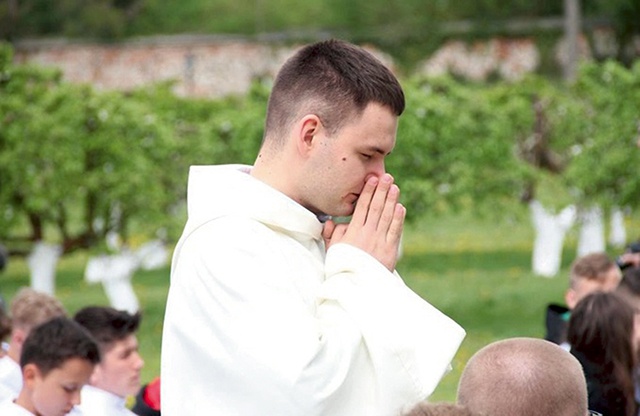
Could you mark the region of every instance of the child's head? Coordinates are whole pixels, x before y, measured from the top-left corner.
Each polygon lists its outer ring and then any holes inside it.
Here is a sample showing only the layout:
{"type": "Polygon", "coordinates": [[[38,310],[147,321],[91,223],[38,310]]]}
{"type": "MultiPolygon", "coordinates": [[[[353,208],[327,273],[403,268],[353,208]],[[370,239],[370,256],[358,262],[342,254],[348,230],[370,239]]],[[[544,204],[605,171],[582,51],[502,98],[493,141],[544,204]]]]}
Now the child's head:
{"type": "Polygon", "coordinates": [[[61,302],[54,297],[48,294],[36,291],[30,288],[24,287],[15,296],[12,301],[10,311],[10,315],[12,331],[9,343],[9,356],[19,362],[23,343],[33,328],[55,317],[66,316],[66,312],[61,302]]]}
{"type": "Polygon", "coordinates": [[[593,292],[607,292],[615,290],[621,279],[621,273],[615,262],[608,257],[606,253],[593,253],[580,257],[573,262],[570,273],[570,285],[565,295],[565,300],[569,309],[573,309],[581,299],[593,292]]]}
{"type": "Polygon", "coordinates": [[[121,397],[125,397],[136,394],[141,386],[140,373],[144,363],[138,352],[138,343],[135,333],[139,326],[141,317],[139,313],[131,314],[125,311],[120,311],[110,307],[102,307],[92,306],[84,308],[76,313],[74,319],[88,330],[96,340],[100,348],[102,359],[96,368],[91,378],[91,385],[121,397]]]}
{"type": "Polygon", "coordinates": [[[15,403],[34,414],[45,416],[62,416],[70,412],[74,405],[80,403],[80,392],[82,387],[87,384],[96,364],[100,361],[100,353],[97,344],[89,333],[80,325],[65,317],[57,317],[33,329],[24,342],[20,359],[23,376],[23,387],[15,403]]]}

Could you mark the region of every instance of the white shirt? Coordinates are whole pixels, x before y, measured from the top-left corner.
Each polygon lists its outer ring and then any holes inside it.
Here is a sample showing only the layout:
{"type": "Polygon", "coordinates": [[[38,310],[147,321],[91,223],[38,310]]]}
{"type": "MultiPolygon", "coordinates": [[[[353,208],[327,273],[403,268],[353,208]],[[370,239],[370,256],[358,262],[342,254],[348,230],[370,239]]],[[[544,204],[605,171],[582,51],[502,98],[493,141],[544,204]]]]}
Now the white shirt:
{"type": "Polygon", "coordinates": [[[7,399],[13,399],[17,398],[22,388],[23,381],[21,368],[19,364],[7,355],[6,355],[0,359],[0,401],[7,399]]]}
{"type": "Polygon", "coordinates": [[[390,416],[405,411],[431,394],[446,371],[465,334],[462,328],[410,290],[401,279],[368,254],[348,244],[334,244],[326,253],[321,235],[322,225],[312,213],[286,196],[247,174],[248,167],[200,166],[191,168],[188,193],[188,221],[174,254],[170,287],[164,324],[161,373],[162,416],[218,415],[337,416],[390,416]]]}
{"type": "Polygon", "coordinates": [[[125,398],[116,395],[89,385],[85,385],[82,389],[81,394],[81,401],[80,405],[76,406],[69,416],[137,416],[126,407],[125,398]]]}
{"type": "Polygon", "coordinates": [[[0,402],[0,416],[34,416],[34,414],[30,412],[26,409],[14,403],[12,399],[8,399],[0,402]]]}

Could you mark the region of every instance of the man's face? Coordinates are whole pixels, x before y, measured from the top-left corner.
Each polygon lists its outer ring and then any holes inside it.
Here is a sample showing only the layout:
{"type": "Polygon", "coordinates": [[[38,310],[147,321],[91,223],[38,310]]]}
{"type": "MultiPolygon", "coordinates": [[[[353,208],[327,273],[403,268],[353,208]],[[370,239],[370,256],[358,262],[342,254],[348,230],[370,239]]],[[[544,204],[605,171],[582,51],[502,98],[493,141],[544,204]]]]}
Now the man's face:
{"type": "Polygon", "coordinates": [[[379,177],[385,173],[384,159],[395,146],[397,126],[397,118],[388,108],[376,103],[370,103],[365,109],[360,117],[349,122],[331,136],[326,135],[326,128],[316,139],[315,147],[309,158],[302,183],[301,204],[315,213],[336,216],[348,216],[352,214],[357,200],[368,177],[373,176],[379,177]]]}
{"type": "Polygon", "coordinates": [[[115,342],[110,348],[103,352],[101,362],[97,365],[91,380],[91,384],[96,387],[114,394],[121,397],[125,397],[136,394],[140,388],[140,373],[144,363],[138,352],[138,343],[135,335],[130,335],[123,339],[115,342]]]}
{"type": "Polygon", "coordinates": [[[87,384],[94,368],[93,364],[86,360],[78,358],[71,358],[64,363],[61,367],[51,370],[46,376],[42,375],[36,367],[32,383],[32,397],[31,397],[34,413],[43,416],[63,416],[70,412],[74,406],[80,403],[80,392],[82,387],[87,384]]]}

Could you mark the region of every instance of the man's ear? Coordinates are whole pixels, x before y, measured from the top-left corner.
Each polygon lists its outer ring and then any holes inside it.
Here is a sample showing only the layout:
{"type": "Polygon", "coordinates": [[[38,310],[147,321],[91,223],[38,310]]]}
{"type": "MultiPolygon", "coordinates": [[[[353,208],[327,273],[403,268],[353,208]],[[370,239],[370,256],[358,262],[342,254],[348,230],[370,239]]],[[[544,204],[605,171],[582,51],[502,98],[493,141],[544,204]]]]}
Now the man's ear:
{"type": "Polygon", "coordinates": [[[308,114],[301,118],[298,124],[297,136],[296,139],[298,151],[303,155],[307,155],[312,148],[317,144],[317,138],[323,127],[321,120],[316,114],[308,114]]]}

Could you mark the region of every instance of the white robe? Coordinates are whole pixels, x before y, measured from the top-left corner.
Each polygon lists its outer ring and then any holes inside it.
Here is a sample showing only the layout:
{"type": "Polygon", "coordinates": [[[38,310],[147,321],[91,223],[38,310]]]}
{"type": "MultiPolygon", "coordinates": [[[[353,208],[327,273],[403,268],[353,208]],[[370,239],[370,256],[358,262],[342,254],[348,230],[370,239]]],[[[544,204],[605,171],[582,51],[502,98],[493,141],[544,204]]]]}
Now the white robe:
{"type": "Polygon", "coordinates": [[[191,168],[188,191],[188,222],[174,253],[163,335],[161,371],[162,416],[186,416],[204,414],[229,415],[328,416],[395,415],[429,396],[447,370],[465,334],[461,327],[411,291],[396,274],[390,272],[372,256],[348,244],[334,244],[325,255],[321,222],[310,212],[286,196],[247,174],[249,167],[233,166],[199,166],[191,168]]]}
{"type": "Polygon", "coordinates": [[[18,405],[13,402],[13,399],[7,399],[0,402],[0,416],[34,416],[34,414],[29,411],[21,406],[18,405]]]}
{"type": "Polygon", "coordinates": [[[17,398],[22,388],[23,382],[22,372],[19,364],[7,355],[6,355],[0,359],[0,401],[8,399],[12,400],[17,398]]]}
{"type": "Polygon", "coordinates": [[[70,412],[67,416],[136,416],[133,412],[126,407],[126,399],[106,391],[86,384],[82,389],[81,394],[81,403],[70,412]]]}

